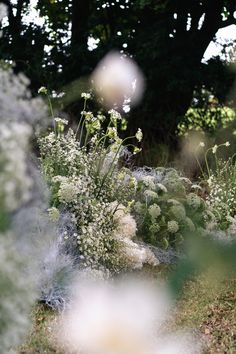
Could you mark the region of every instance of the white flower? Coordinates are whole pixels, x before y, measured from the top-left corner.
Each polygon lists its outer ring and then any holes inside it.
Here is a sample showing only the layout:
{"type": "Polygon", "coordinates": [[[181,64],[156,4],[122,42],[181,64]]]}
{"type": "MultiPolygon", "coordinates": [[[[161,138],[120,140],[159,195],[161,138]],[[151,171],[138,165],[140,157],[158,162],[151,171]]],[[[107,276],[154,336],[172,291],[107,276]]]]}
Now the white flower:
{"type": "Polygon", "coordinates": [[[142,142],[141,141],[143,137],[143,134],[140,128],[139,127],[135,135],[135,136],[138,141],[138,142],[142,142]]]}
{"type": "Polygon", "coordinates": [[[205,147],[205,143],[201,141],[199,144],[200,147],[205,147]]]}
{"type": "Polygon", "coordinates": [[[39,88],[38,93],[41,94],[47,94],[48,92],[47,88],[44,86],[43,86],[39,88]]]}
{"type": "Polygon", "coordinates": [[[111,116],[117,120],[122,120],[121,114],[115,110],[113,109],[109,110],[108,112],[111,116]]]}
{"type": "Polygon", "coordinates": [[[79,191],[77,187],[74,183],[70,182],[62,182],[59,189],[58,194],[59,200],[63,202],[70,203],[74,201],[79,191]]]}
{"type": "Polygon", "coordinates": [[[230,145],[231,144],[227,141],[225,144],[226,147],[229,147],[230,145]]]}
{"type": "Polygon", "coordinates": [[[48,210],[49,216],[51,220],[56,222],[57,221],[58,221],[60,217],[60,213],[58,209],[55,207],[50,208],[48,210]]]}
{"type": "Polygon", "coordinates": [[[148,209],[148,211],[150,215],[153,219],[155,219],[159,216],[161,215],[161,208],[158,206],[160,205],[158,205],[154,203],[154,204],[151,205],[148,209]]]}
{"type": "Polygon", "coordinates": [[[218,145],[214,145],[212,149],[212,153],[215,154],[216,154],[217,148],[218,150],[218,145]]]}
{"type": "Polygon", "coordinates": [[[142,179],[143,184],[147,187],[152,190],[155,190],[156,188],[154,180],[154,177],[152,176],[144,176],[142,179]]]}
{"type": "Polygon", "coordinates": [[[126,282],[119,282],[115,284],[105,283],[83,283],[77,290],[77,296],[72,303],[70,309],[62,314],[61,319],[58,324],[58,330],[57,337],[60,344],[68,350],[68,352],[95,354],[165,354],[169,353],[174,354],[184,353],[193,354],[200,354],[201,345],[196,344],[192,336],[185,334],[166,335],[161,329],[164,323],[167,319],[172,309],[170,296],[164,287],[157,288],[150,282],[135,281],[128,278],[126,282]]]}
{"type": "Polygon", "coordinates": [[[89,93],[83,93],[81,94],[81,98],[87,99],[86,100],[91,98],[91,94],[89,93]]]}
{"type": "Polygon", "coordinates": [[[200,207],[201,203],[201,199],[194,193],[189,193],[186,198],[187,204],[191,207],[195,209],[198,209],[200,207]]]}
{"type": "Polygon", "coordinates": [[[154,199],[158,198],[158,194],[155,192],[151,190],[145,190],[144,192],[144,196],[148,199],[154,199]]]}
{"type": "Polygon", "coordinates": [[[167,226],[168,230],[170,233],[174,233],[178,232],[179,228],[179,226],[178,222],[177,222],[173,220],[169,221],[168,220],[167,226]]]}
{"type": "Polygon", "coordinates": [[[68,120],[58,117],[55,117],[54,120],[58,125],[68,125],[68,120]]]}

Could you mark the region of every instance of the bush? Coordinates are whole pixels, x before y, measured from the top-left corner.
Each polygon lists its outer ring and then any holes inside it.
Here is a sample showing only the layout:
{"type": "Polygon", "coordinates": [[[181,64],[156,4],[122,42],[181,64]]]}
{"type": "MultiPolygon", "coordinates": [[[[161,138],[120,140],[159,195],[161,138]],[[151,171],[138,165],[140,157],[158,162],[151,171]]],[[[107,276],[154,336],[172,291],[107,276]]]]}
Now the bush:
{"type": "Polygon", "coordinates": [[[202,229],[205,225],[204,218],[206,207],[204,200],[196,194],[202,188],[197,185],[193,185],[189,179],[180,176],[176,170],[171,168],[166,168],[147,169],[139,169],[133,173],[138,181],[138,189],[136,197],[136,201],[133,207],[138,223],[138,234],[141,239],[156,246],[167,248],[171,246],[177,248],[183,243],[186,233],[202,229]]]}
{"type": "MultiPolygon", "coordinates": [[[[74,245],[80,258],[80,262],[86,267],[98,268],[102,267],[117,272],[128,267],[135,268],[141,266],[140,251],[145,262],[144,251],[131,240],[136,230],[136,224],[129,212],[136,190],[136,180],[129,169],[121,165],[122,160],[127,160],[131,154],[128,150],[130,147],[135,154],[139,149],[131,144],[125,145],[131,138],[120,139],[117,130],[125,124],[118,111],[110,110],[108,119],[100,113],[95,117],[92,113],[85,110],[81,113],[81,119],[75,132],[70,128],[66,131],[67,122],[59,117],[54,120],[55,127],[54,131],[39,139],[42,167],[52,193],[51,208],[50,212],[54,219],[58,218],[62,209],[70,211],[77,232],[64,236],[67,242],[74,245]],[[102,129],[105,124],[106,128],[102,129]]],[[[140,141],[143,133],[139,129],[134,138],[140,141]]],[[[83,94],[85,101],[89,98],[89,94],[83,94]]]]}

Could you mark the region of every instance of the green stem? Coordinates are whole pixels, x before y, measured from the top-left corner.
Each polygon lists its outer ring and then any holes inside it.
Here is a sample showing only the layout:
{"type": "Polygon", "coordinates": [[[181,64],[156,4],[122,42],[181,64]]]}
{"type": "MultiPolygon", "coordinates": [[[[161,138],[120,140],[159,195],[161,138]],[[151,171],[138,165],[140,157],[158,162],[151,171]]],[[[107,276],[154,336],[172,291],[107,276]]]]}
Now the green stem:
{"type": "Polygon", "coordinates": [[[84,114],[84,112],[86,109],[86,104],[87,100],[85,97],[84,102],[84,104],[83,109],[81,113],[81,117],[78,124],[75,134],[75,136],[76,138],[79,131],[81,124],[84,114]]]}
{"type": "Polygon", "coordinates": [[[55,118],[52,105],[51,99],[48,93],[47,96],[47,97],[49,108],[51,115],[51,116],[53,123],[54,132],[56,133],[56,129],[55,118]]]}
{"type": "Polygon", "coordinates": [[[101,184],[100,188],[97,195],[98,197],[100,193],[105,182],[109,175],[111,171],[111,169],[113,174],[114,168],[112,169],[114,163],[120,151],[121,147],[122,145],[123,147],[124,142],[130,139],[132,139],[136,137],[134,136],[130,136],[132,137],[128,137],[124,139],[123,140],[120,144],[112,161],[110,169],[108,171],[103,178],[101,184]]]}

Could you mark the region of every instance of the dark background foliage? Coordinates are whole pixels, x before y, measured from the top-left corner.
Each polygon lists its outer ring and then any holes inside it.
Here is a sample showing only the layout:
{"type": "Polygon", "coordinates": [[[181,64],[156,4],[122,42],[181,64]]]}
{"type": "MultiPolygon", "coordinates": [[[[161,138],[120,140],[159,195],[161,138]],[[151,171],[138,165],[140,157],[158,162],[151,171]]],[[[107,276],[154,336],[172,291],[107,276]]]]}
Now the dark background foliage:
{"type": "Polygon", "coordinates": [[[23,20],[29,13],[29,0],[1,0],[8,8],[8,22],[3,25],[3,33],[0,44],[0,59],[15,61],[15,71],[22,71],[31,79],[32,90],[36,93],[39,87],[45,85],[52,89],[60,89],[66,84],[90,74],[100,59],[111,49],[117,49],[132,55],[144,72],[147,83],[147,89],[142,104],[130,113],[130,130],[141,127],[148,142],[164,143],[173,148],[177,147],[176,128],[183,118],[193,99],[193,92],[199,97],[203,87],[214,94],[222,105],[227,99],[227,95],[233,83],[233,73],[229,71],[229,65],[217,57],[205,63],[201,62],[205,51],[219,29],[236,23],[234,12],[236,8],[236,0],[117,0],[38,0],[36,7],[45,21],[43,25],[36,25],[33,18],[27,22],[23,20]],[[99,40],[97,48],[92,51],[88,49],[87,41],[90,36],[99,40]]]}

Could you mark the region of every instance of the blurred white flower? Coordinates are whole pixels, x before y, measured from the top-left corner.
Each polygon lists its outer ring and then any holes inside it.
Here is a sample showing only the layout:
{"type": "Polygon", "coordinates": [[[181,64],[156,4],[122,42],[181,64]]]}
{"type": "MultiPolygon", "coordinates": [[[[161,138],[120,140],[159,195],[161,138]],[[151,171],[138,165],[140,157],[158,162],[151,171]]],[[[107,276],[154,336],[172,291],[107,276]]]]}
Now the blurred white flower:
{"type": "Polygon", "coordinates": [[[2,21],[2,20],[6,15],[7,17],[7,6],[5,4],[1,3],[0,6],[0,21],[2,21]]]}
{"type": "Polygon", "coordinates": [[[120,53],[116,52],[110,52],[102,59],[98,65],[93,73],[91,78],[98,95],[104,99],[105,105],[111,107],[115,104],[121,107],[126,99],[130,99],[130,105],[134,105],[138,103],[142,96],[144,89],[144,79],[143,75],[135,62],[130,58],[126,57],[122,57],[120,53]]]}
{"type": "Polygon", "coordinates": [[[77,289],[77,293],[68,311],[62,314],[61,320],[58,327],[58,342],[71,351],[78,353],[102,354],[167,354],[200,353],[200,346],[195,343],[192,336],[187,336],[183,333],[172,336],[167,336],[161,332],[161,325],[170,316],[171,303],[169,295],[163,286],[158,288],[149,282],[140,281],[138,282],[131,279],[111,285],[108,283],[93,283],[88,284],[84,283],[77,289]]]}

